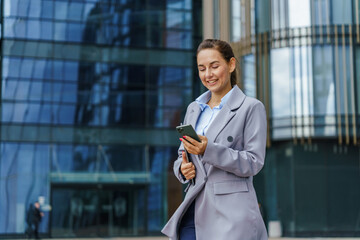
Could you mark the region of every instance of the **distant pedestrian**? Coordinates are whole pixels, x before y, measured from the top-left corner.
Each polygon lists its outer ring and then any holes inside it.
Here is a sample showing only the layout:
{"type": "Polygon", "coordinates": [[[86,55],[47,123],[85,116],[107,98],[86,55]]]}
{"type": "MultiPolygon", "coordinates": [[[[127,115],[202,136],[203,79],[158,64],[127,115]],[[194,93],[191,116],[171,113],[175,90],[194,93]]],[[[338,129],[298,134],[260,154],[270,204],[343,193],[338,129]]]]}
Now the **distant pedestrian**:
{"type": "Polygon", "coordinates": [[[28,209],[26,218],[27,224],[26,234],[28,239],[35,237],[36,239],[40,239],[38,233],[39,225],[44,214],[40,211],[40,206],[39,202],[36,202],[32,205],[30,205],[29,209],[28,209]]]}

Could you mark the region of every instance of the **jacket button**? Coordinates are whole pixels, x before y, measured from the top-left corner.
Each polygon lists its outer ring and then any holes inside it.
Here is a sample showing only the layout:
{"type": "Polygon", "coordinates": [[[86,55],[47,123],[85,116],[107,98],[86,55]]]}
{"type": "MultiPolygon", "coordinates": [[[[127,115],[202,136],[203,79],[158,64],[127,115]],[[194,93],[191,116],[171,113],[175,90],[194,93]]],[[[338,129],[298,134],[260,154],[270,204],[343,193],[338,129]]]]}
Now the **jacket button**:
{"type": "Polygon", "coordinates": [[[205,177],[204,179],[205,183],[208,179],[208,177],[205,177]]]}

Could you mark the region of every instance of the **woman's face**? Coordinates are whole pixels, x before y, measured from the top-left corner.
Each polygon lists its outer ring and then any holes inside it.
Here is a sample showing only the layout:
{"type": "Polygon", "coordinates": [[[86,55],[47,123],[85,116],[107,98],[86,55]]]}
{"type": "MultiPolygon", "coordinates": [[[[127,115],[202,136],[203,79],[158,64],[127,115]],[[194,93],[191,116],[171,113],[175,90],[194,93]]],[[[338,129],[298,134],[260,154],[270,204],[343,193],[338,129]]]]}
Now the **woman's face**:
{"type": "Polygon", "coordinates": [[[226,62],[226,61],[222,56],[220,52],[214,49],[203,49],[198,53],[197,57],[197,61],[199,73],[199,76],[204,86],[212,92],[218,95],[224,95],[231,90],[231,84],[230,77],[235,68],[235,58],[231,58],[230,62],[226,62]]]}

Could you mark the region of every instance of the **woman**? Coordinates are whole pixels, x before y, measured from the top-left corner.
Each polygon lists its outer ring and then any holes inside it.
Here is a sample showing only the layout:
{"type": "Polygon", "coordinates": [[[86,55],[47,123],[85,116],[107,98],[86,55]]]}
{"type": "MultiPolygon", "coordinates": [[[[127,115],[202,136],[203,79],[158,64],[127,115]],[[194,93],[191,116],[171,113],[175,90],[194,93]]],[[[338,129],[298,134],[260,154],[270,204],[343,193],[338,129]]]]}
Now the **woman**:
{"type": "Polygon", "coordinates": [[[208,90],[189,105],[185,117],[184,124],[191,124],[199,135],[201,143],[187,136],[180,138],[182,142],[179,151],[179,157],[174,163],[174,173],[181,183],[187,183],[191,179],[195,178],[195,184],[190,184],[184,200],[162,231],[173,240],[188,240],[192,239],[203,240],[267,240],[267,232],[259,210],[256,194],[252,182],[253,178],[262,168],[264,164],[266,137],[266,115],[263,103],[253,98],[245,96],[236,84],[236,76],[235,72],[236,60],[229,44],[221,40],[207,39],[200,44],[197,51],[197,62],[200,78],[203,84],[208,90]],[[184,149],[185,148],[191,161],[187,161],[184,149]]]}

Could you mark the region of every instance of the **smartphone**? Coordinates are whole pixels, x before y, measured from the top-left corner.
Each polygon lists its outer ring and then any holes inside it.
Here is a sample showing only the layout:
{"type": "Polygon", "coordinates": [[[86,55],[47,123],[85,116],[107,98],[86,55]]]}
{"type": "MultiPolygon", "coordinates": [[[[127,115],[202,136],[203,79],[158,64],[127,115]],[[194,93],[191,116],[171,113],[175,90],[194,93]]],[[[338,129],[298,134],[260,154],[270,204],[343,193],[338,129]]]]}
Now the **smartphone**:
{"type": "Polygon", "coordinates": [[[181,137],[184,136],[188,136],[198,141],[198,142],[202,142],[201,141],[199,137],[196,132],[192,126],[192,125],[188,124],[190,125],[185,125],[177,126],[176,129],[181,137]]]}
{"type": "MultiPolygon", "coordinates": [[[[176,127],[177,132],[179,133],[180,137],[187,136],[188,136],[198,141],[198,142],[202,142],[201,141],[199,137],[193,127],[189,124],[190,125],[181,125],[176,127]]],[[[188,153],[185,148],[185,150],[186,158],[188,162],[191,162],[190,157],[189,159],[188,153]]],[[[190,180],[191,184],[195,185],[195,180],[194,178],[190,180]]]]}

